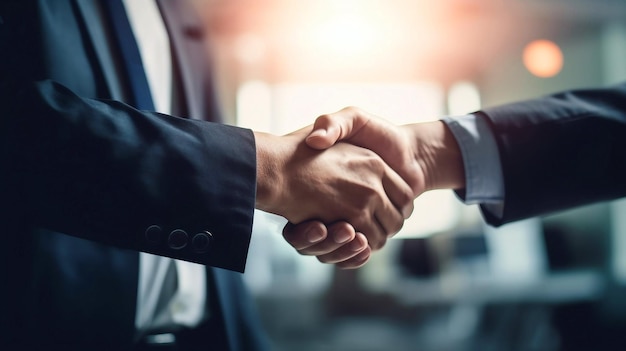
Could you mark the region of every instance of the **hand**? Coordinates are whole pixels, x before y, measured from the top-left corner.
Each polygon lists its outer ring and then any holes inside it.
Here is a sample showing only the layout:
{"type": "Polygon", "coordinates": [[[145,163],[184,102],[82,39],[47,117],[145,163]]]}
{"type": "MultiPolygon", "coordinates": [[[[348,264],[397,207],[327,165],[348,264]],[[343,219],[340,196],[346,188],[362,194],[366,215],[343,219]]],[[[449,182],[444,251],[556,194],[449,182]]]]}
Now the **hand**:
{"type": "Polygon", "coordinates": [[[369,259],[372,251],[364,234],[355,232],[354,228],[346,222],[339,222],[331,225],[327,228],[324,224],[318,221],[309,221],[296,225],[289,223],[283,228],[283,235],[286,241],[290,243],[301,255],[312,255],[317,256],[318,260],[323,263],[334,264],[338,267],[344,269],[352,269],[362,267],[369,259]]]}
{"type": "MultiPolygon", "coordinates": [[[[332,114],[320,116],[315,122],[313,132],[305,139],[308,145],[317,149],[327,149],[341,139],[372,150],[378,154],[407,181],[416,197],[428,190],[444,188],[459,189],[464,187],[464,170],[459,148],[447,127],[441,121],[419,123],[402,126],[396,126],[355,107],[349,107],[332,114]]],[[[307,227],[303,225],[287,225],[284,231],[290,234],[284,238],[297,249],[304,240],[307,227]]],[[[348,268],[358,267],[367,261],[355,263],[350,255],[340,248],[334,248],[333,257],[339,262],[344,262],[348,268]]]]}
{"type": "Polygon", "coordinates": [[[284,136],[276,136],[264,133],[255,133],[257,148],[257,208],[283,216],[292,223],[299,223],[306,220],[315,219],[330,224],[340,221],[348,222],[358,231],[366,234],[371,248],[377,249],[383,246],[387,238],[400,230],[405,219],[411,214],[413,207],[413,196],[410,188],[397,173],[392,170],[379,156],[369,150],[345,143],[338,143],[335,147],[324,150],[315,150],[307,146],[303,141],[313,128],[309,127],[284,136]]]}
{"type": "Polygon", "coordinates": [[[306,139],[306,143],[313,148],[325,150],[340,140],[369,149],[375,152],[401,176],[411,187],[416,197],[429,190],[438,189],[459,189],[465,186],[463,162],[459,147],[449,129],[440,121],[418,123],[399,126],[394,125],[357,107],[347,107],[335,113],[320,116],[315,121],[313,130],[306,139]]]}

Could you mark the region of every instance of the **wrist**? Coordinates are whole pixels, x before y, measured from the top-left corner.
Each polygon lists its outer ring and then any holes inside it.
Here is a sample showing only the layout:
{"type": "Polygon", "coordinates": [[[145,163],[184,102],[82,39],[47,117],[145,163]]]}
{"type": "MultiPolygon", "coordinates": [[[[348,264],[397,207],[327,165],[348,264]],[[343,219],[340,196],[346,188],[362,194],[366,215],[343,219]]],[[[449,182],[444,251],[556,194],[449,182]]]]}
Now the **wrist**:
{"type": "Polygon", "coordinates": [[[277,142],[277,137],[268,133],[254,132],[256,148],[256,208],[267,212],[276,213],[275,204],[278,203],[277,197],[279,193],[278,190],[282,181],[282,173],[279,171],[280,167],[280,160],[277,142]]]}
{"type": "Polygon", "coordinates": [[[465,175],[462,154],[459,146],[454,136],[444,122],[440,121],[433,121],[414,124],[412,126],[414,144],[413,149],[416,160],[420,165],[423,170],[425,179],[425,190],[446,189],[461,189],[465,187],[465,175]]]}

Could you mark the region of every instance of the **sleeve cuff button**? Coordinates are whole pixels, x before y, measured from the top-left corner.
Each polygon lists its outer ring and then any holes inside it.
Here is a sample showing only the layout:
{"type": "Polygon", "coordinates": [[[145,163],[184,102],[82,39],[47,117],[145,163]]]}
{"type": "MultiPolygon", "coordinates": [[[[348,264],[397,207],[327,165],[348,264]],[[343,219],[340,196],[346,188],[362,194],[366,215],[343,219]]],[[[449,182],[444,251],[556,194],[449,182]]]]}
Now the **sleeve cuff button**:
{"type": "Polygon", "coordinates": [[[198,233],[193,237],[192,241],[192,245],[195,252],[199,253],[203,253],[207,252],[210,248],[213,237],[212,233],[208,231],[204,231],[199,233],[198,233]]]}
{"type": "Polygon", "coordinates": [[[147,241],[155,244],[161,242],[162,238],[162,230],[160,226],[156,225],[150,225],[146,230],[144,234],[147,241]]]}
{"type": "Polygon", "coordinates": [[[178,250],[184,248],[188,243],[188,235],[185,231],[180,229],[176,229],[170,233],[168,240],[168,244],[170,248],[178,250]]]}

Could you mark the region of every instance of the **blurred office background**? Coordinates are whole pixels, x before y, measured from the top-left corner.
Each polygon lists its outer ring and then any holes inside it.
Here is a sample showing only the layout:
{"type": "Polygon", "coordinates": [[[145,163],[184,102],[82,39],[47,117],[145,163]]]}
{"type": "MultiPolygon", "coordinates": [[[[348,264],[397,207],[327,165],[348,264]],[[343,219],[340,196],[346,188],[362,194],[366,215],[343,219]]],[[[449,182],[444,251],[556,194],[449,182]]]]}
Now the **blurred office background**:
{"type": "MultiPolygon", "coordinates": [[[[415,211],[398,236],[392,240],[360,270],[342,271],[319,263],[315,258],[299,256],[280,236],[284,219],[261,212],[257,213],[245,279],[258,302],[259,309],[277,351],[482,350],[622,350],[626,348],[626,201],[601,203],[495,228],[486,227],[476,206],[463,206],[450,191],[428,193],[416,200],[415,211]]],[[[315,117],[352,104],[400,124],[468,113],[480,108],[572,88],[602,86],[626,80],[626,0],[196,0],[199,14],[204,17],[216,69],[216,85],[227,122],[280,135],[312,123],[315,117]]]]}

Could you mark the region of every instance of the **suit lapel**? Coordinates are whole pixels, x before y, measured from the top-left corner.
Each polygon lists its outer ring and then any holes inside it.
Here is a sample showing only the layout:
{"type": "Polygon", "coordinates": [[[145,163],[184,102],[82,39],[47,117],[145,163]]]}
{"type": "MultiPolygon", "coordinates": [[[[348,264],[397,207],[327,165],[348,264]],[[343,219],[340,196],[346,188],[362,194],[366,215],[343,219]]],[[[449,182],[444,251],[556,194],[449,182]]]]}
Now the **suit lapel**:
{"type": "Polygon", "coordinates": [[[91,44],[96,56],[97,63],[100,67],[103,76],[111,99],[122,101],[128,96],[124,84],[120,79],[123,75],[113,53],[117,51],[114,46],[108,33],[109,26],[103,15],[103,9],[99,8],[99,2],[91,0],[74,0],[79,13],[82,17],[84,25],[91,40],[91,44]]]}
{"type": "Polygon", "coordinates": [[[169,35],[175,74],[179,78],[178,85],[180,98],[179,102],[183,114],[191,118],[208,120],[214,122],[221,122],[220,114],[217,107],[218,106],[213,87],[213,82],[210,72],[211,63],[207,53],[206,39],[202,23],[187,1],[177,1],[157,0],[160,9],[169,35]]]}

